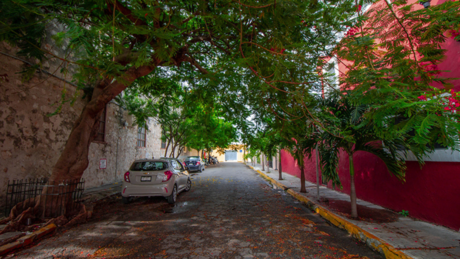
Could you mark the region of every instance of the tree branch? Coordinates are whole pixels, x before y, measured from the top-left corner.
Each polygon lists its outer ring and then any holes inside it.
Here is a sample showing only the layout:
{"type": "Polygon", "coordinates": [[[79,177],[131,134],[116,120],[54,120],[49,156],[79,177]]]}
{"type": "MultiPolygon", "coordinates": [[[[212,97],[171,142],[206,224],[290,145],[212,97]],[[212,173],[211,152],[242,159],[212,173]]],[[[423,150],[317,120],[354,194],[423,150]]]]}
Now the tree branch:
{"type": "Polygon", "coordinates": [[[184,59],[184,61],[188,62],[192,65],[196,67],[201,73],[205,74],[209,74],[210,72],[204,68],[199,64],[198,63],[195,59],[188,55],[186,55],[184,59]]]}

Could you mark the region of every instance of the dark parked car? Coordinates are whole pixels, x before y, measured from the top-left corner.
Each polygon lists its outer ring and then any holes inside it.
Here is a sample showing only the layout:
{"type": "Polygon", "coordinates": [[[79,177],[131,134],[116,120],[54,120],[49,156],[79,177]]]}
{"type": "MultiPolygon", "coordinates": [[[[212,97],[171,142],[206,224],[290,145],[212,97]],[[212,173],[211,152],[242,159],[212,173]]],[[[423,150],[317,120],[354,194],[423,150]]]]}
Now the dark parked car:
{"type": "Polygon", "coordinates": [[[189,172],[194,171],[198,171],[203,172],[205,169],[205,165],[204,163],[199,156],[188,156],[184,161],[184,163],[189,172]]]}
{"type": "Polygon", "coordinates": [[[215,164],[219,163],[217,157],[210,157],[210,162],[211,164],[215,164]]]}

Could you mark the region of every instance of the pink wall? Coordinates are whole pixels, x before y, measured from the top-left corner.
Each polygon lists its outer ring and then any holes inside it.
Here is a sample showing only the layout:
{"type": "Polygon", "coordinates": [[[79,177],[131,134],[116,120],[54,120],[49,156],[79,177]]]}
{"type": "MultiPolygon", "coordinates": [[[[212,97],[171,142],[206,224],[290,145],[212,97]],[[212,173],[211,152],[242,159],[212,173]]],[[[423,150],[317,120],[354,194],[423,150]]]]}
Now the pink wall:
{"type": "MultiPolygon", "coordinates": [[[[387,171],[386,167],[380,159],[371,154],[363,152],[358,152],[354,154],[357,196],[362,199],[398,212],[402,210],[409,210],[410,216],[458,230],[460,226],[460,163],[450,162],[427,162],[421,170],[417,162],[408,162],[405,184],[399,181],[387,171]]],[[[348,156],[342,152],[339,167],[339,176],[343,186],[341,192],[349,194],[350,186],[348,165],[348,156]]],[[[282,164],[283,172],[300,177],[300,169],[296,164],[294,158],[287,152],[282,150],[282,164]]],[[[316,182],[315,165],[315,157],[309,160],[305,158],[305,173],[307,181],[316,182]]],[[[329,184],[329,188],[333,187],[329,184]]]]}
{"type": "MultiPolygon", "coordinates": [[[[460,163],[450,162],[427,162],[421,170],[417,162],[408,162],[408,168],[406,174],[406,182],[402,183],[390,175],[382,161],[370,154],[358,151],[354,156],[355,165],[357,194],[359,198],[396,211],[407,210],[411,216],[458,230],[460,229],[460,163]]],[[[449,70],[444,72],[439,76],[460,78],[460,43],[448,37],[442,47],[447,50],[444,61],[438,66],[438,70],[449,70]]],[[[343,185],[343,192],[349,194],[350,183],[349,181],[348,158],[346,154],[341,154],[339,169],[339,176],[343,185]]],[[[282,161],[283,171],[300,177],[300,170],[295,164],[295,160],[285,151],[282,161]]],[[[305,171],[307,180],[316,182],[314,157],[310,160],[305,160],[305,171]]],[[[455,91],[460,91],[460,79],[452,81],[455,91]]],[[[339,68],[342,77],[347,70],[345,66],[340,63],[339,68]]],[[[447,0],[431,0],[431,6],[445,2],[447,0]]],[[[414,9],[422,9],[423,7],[417,4],[414,9]]],[[[410,4],[417,0],[409,0],[410,4]]],[[[344,60],[348,65],[352,64],[344,60]]],[[[379,2],[374,5],[383,4],[379,2]]]]}

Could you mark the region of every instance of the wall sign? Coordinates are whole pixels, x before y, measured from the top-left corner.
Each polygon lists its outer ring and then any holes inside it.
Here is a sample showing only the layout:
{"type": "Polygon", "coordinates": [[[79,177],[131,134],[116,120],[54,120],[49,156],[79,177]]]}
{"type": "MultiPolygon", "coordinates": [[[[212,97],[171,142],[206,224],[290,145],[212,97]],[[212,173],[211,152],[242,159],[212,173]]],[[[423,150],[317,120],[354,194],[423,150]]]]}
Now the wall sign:
{"type": "Polygon", "coordinates": [[[244,152],[242,151],[244,150],[240,150],[240,153],[244,152]]]}
{"type": "Polygon", "coordinates": [[[107,160],[106,158],[102,158],[101,160],[100,158],[99,165],[99,169],[106,169],[107,167],[107,160]]]}

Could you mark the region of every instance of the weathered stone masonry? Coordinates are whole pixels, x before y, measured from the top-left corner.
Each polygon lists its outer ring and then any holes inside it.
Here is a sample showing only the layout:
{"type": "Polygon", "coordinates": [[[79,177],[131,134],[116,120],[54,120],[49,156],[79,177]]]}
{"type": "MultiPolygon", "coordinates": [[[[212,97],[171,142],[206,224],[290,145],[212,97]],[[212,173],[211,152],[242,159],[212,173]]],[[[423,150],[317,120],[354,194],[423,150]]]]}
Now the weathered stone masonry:
{"type": "MultiPolygon", "coordinates": [[[[65,104],[57,115],[47,116],[56,110],[64,89],[66,89],[66,99],[70,98],[75,94],[76,88],[64,81],[43,73],[37,72],[30,81],[23,82],[20,72],[25,62],[0,54],[0,75],[7,75],[6,80],[0,77],[0,207],[5,203],[6,184],[9,180],[42,177],[49,176],[53,167],[60,155],[63,149],[74,123],[84,106],[86,101],[79,97],[73,105],[65,104]]],[[[137,137],[138,127],[132,124],[133,118],[116,104],[112,102],[107,105],[107,112],[104,142],[94,142],[90,144],[89,165],[83,175],[86,182],[86,188],[94,187],[120,181],[134,159],[157,157],[164,155],[164,149],[161,149],[161,126],[153,119],[149,119],[146,135],[146,147],[137,147],[137,137]],[[99,169],[101,159],[106,159],[107,163],[106,169],[99,169]]],[[[71,80],[71,74],[62,74],[58,71],[63,64],[59,62],[49,62],[42,68],[66,80],[71,80]]],[[[1,52],[14,56],[16,51],[3,43],[0,47],[1,52]]]]}

